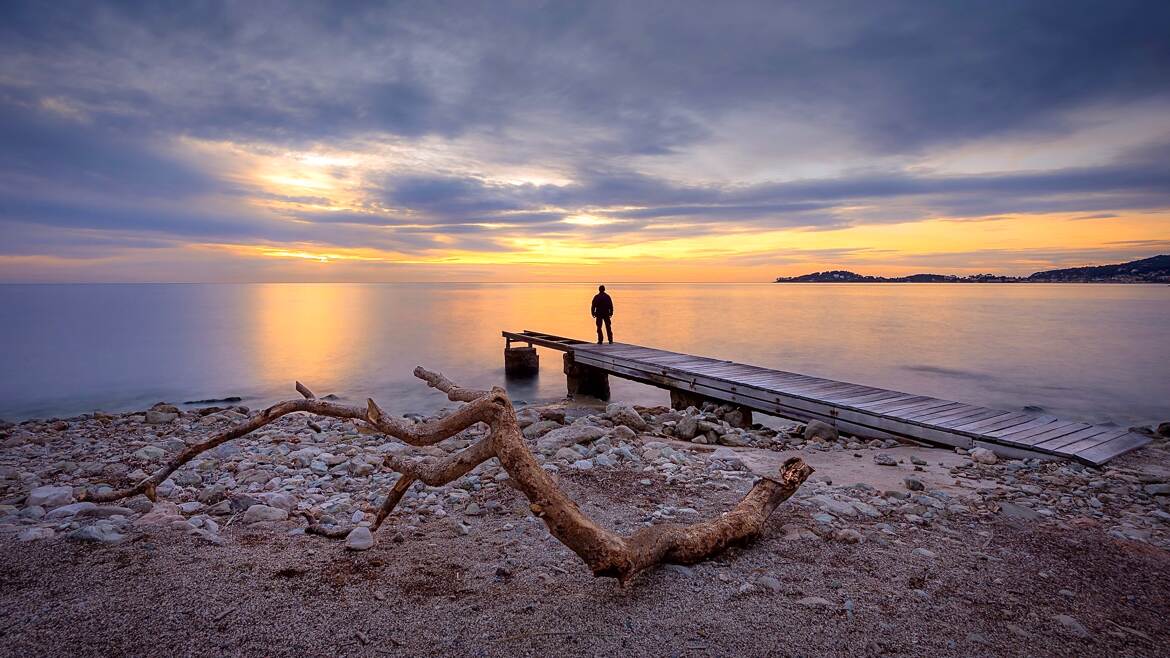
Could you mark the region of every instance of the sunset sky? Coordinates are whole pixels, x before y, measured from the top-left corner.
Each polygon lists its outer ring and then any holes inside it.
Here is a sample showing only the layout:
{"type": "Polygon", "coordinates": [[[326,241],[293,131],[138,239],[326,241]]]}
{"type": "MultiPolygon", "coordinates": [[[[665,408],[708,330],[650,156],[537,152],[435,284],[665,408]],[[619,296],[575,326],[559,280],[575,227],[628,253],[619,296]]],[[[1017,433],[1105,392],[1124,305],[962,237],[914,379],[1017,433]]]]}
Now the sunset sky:
{"type": "Polygon", "coordinates": [[[767,281],[777,276],[840,268],[871,274],[998,272],[1017,275],[1053,267],[1125,261],[1170,250],[1170,2],[767,2],[293,3],[159,3],[152,8],[97,2],[0,3],[0,282],[273,281],[767,281]]]}

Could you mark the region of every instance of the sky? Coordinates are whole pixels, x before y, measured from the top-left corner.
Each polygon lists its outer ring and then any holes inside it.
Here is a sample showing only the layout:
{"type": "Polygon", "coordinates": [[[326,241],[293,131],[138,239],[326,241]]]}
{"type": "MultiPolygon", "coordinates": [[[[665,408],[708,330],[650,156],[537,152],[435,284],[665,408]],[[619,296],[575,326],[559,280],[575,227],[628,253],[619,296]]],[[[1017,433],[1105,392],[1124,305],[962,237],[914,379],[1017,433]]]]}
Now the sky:
{"type": "Polygon", "coordinates": [[[1123,261],[1170,252],[1170,5],[1160,1],[864,2],[326,2],[16,2],[0,1],[0,282],[499,281],[759,281],[831,268],[890,275],[920,272],[1025,274],[1047,268],[1123,261]]]}

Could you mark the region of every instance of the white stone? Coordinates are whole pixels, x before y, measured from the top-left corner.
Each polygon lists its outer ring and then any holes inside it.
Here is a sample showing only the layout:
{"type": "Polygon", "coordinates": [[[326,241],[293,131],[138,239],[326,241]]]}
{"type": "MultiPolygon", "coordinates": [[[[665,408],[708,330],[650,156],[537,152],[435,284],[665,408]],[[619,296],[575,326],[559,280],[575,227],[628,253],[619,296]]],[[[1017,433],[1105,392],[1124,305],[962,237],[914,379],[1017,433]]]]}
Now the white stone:
{"type": "Polygon", "coordinates": [[[361,551],[367,550],[373,547],[374,543],[374,538],[372,533],[368,527],[355,527],[347,536],[345,542],[346,548],[350,550],[361,551]]]}
{"type": "Polygon", "coordinates": [[[984,464],[993,464],[997,463],[998,459],[994,452],[985,448],[976,448],[970,451],[970,456],[973,462],[984,464]]]}
{"type": "Polygon", "coordinates": [[[252,505],[245,513],[243,519],[243,523],[250,524],[260,522],[281,521],[288,518],[288,511],[266,505],[252,505]]]}

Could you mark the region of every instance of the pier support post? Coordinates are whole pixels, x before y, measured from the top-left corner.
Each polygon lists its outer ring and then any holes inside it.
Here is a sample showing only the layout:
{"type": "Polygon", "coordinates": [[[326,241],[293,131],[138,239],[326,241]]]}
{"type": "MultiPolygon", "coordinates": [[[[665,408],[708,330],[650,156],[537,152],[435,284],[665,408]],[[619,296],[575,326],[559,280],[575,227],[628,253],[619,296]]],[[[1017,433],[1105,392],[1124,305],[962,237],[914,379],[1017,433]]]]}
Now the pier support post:
{"type": "Polygon", "coordinates": [[[568,396],[571,398],[578,394],[590,396],[604,401],[610,399],[609,374],[603,370],[587,365],[576,363],[571,352],[565,352],[564,357],[564,371],[566,375],[568,396]]]}
{"type": "Polygon", "coordinates": [[[724,413],[723,418],[730,426],[742,428],[749,428],[753,423],[752,409],[707,397],[688,391],[670,389],[670,396],[671,408],[678,410],[684,410],[691,406],[701,409],[705,403],[709,402],[717,406],[730,406],[732,410],[724,413]]]}
{"type": "Polygon", "coordinates": [[[526,377],[538,375],[539,369],[539,356],[535,347],[506,347],[504,353],[505,373],[506,377],[526,377]]]}

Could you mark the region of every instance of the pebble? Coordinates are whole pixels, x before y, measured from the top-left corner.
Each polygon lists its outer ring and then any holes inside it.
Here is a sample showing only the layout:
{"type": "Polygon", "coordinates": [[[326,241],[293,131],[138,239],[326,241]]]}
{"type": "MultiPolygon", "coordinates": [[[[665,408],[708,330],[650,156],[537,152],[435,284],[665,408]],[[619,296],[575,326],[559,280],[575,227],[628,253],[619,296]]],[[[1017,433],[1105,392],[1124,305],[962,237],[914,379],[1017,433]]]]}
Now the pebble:
{"type": "Polygon", "coordinates": [[[1076,619],[1070,615],[1061,614],[1053,617],[1054,620],[1058,622],[1065,631],[1074,636],[1080,638],[1086,638],[1090,637],[1090,632],[1076,619]]]}
{"type": "Polygon", "coordinates": [[[820,597],[810,596],[797,600],[796,604],[801,606],[815,608],[824,608],[831,607],[833,604],[825,598],[820,597]]]}
{"type": "Polygon", "coordinates": [[[898,464],[896,459],[888,454],[884,453],[879,453],[873,457],[874,464],[885,466],[897,466],[898,464]]]}
{"type": "Polygon", "coordinates": [[[925,548],[920,547],[915,549],[911,552],[914,555],[927,558],[935,558],[937,554],[930,550],[925,548]]]}
{"type": "Polygon", "coordinates": [[[921,491],[925,490],[925,486],[922,481],[912,477],[908,477],[904,479],[904,484],[907,489],[911,491],[921,491]]]}

